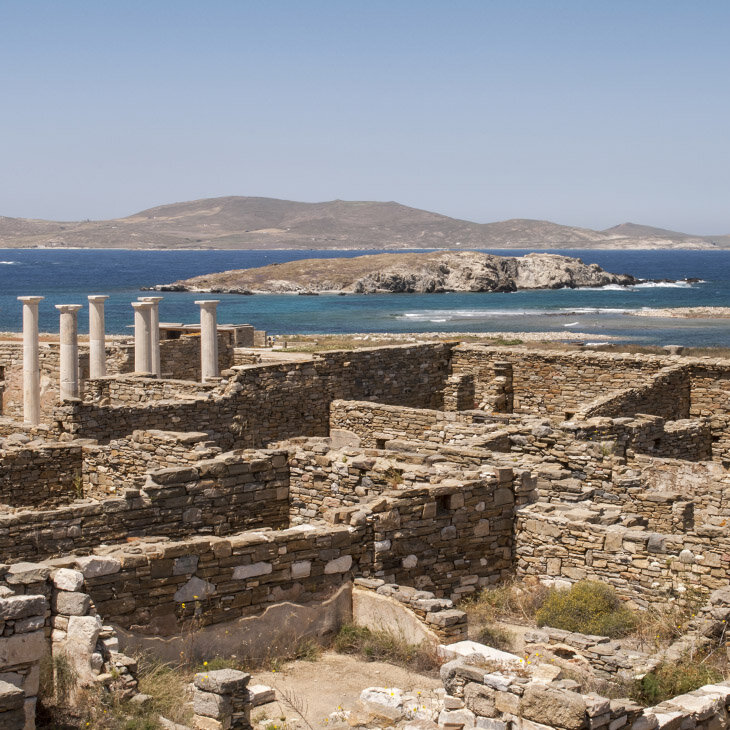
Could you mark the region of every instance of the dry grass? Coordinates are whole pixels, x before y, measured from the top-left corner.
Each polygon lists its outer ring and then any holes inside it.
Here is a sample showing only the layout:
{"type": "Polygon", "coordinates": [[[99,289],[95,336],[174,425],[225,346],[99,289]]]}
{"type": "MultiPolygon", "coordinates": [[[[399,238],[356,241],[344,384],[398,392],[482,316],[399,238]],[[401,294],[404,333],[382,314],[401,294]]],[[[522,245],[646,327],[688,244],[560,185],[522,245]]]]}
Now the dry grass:
{"type": "Polygon", "coordinates": [[[532,584],[517,580],[512,580],[492,588],[485,588],[480,593],[461,602],[460,608],[468,614],[470,623],[475,623],[479,625],[501,620],[534,623],[535,616],[548,594],[548,589],[540,583],[532,584]]]}
{"type": "Polygon", "coordinates": [[[374,631],[367,628],[351,624],[345,624],[334,639],[333,648],[340,653],[351,654],[356,654],[369,661],[382,661],[405,667],[416,671],[427,672],[436,671],[442,663],[435,650],[423,645],[414,645],[407,642],[401,637],[387,631],[374,631]]]}

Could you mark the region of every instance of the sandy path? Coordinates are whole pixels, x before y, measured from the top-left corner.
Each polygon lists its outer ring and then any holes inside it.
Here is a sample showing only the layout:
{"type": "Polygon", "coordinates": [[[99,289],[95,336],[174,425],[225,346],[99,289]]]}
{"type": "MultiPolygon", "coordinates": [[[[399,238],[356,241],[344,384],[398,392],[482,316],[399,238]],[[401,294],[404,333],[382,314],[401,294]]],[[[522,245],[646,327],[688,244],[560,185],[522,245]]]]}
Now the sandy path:
{"type": "Polygon", "coordinates": [[[277,692],[278,702],[254,708],[252,718],[255,727],[261,727],[277,725],[277,730],[282,730],[286,727],[306,727],[289,704],[281,699],[285,696],[291,698],[294,704],[300,705],[305,716],[313,728],[326,728],[345,725],[344,721],[330,718],[331,714],[340,710],[352,710],[362,690],[371,686],[396,687],[406,691],[421,691],[424,696],[432,696],[434,690],[442,686],[438,677],[424,675],[404,668],[381,662],[368,662],[353,656],[326,652],[315,662],[299,661],[289,664],[281,671],[254,672],[250,684],[263,684],[273,686],[277,692]]]}

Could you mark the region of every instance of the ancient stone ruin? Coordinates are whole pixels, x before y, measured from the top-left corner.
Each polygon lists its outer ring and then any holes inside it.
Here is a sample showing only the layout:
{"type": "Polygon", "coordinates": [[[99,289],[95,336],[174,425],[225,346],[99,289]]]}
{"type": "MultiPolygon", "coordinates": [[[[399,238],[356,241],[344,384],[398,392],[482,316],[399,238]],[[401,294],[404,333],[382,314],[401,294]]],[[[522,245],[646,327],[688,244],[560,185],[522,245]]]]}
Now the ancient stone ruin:
{"type": "MultiPolygon", "coordinates": [[[[149,650],[166,659],[203,648],[211,656],[244,644],[251,653],[297,638],[329,634],[346,621],[400,627],[412,642],[429,641],[442,652],[445,695],[424,722],[487,730],[726,728],[730,686],[712,685],[649,708],[588,693],[538,658],[543,649],[558,645],[578,654],[593,674],[608,679],[638,675],[665,659],[626,650],[616,641],[544,628],[527,636],[531,662],[467,641],[466,618],[457,601],[511,577],[528,578],[563,587],[587,577],[609,583],[628,604],[641,609],[698,593],[704,605],[666,655],[672,658],[723,633],[730,614],[727,471],[730,460],[730,361],[710,358],[540,350],[437,342],[257,360],[252,326],[218,326],[214,301],[201,301],[201,327],[158,324],[158,297],[134,304],[135,341],[104,336],[103,297],[91,297],[90,341],[79,342],[75,306],[60,305],[60,342],[38,342],[37,297],[24,297],[24,340],[0,343],[2,414],[0,421],[0,728],[33,728],[42,656],[67,656],[80,680],[132,697],[137,693],[135,651],[149,650]]],[[[248,727],[254,698],[245,673],[223,670],[196,676],[193,697],[198,728],[248,727]]],[[[405,700],[370,689],[361,702],[392,719],[405,700]]]]}

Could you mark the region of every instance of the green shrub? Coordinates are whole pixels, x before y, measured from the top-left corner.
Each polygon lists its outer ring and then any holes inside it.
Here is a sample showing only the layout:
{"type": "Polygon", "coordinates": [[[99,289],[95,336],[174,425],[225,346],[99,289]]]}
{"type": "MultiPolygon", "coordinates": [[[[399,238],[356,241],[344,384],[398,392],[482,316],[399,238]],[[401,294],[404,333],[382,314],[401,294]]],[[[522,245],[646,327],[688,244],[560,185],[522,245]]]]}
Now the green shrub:
{"type": "Polygon", "coordinates": [[[632,631],[638,622],[633,611],[623,605],[611,586],[595,581],[580,581],[567,590],[552,589],[536,615],[536,621],[539,626],[548,626],[573,632],[608,636],[612,638],[624,636],[632,631]]]}
{"type": "Polygon", "coordinates": [[[723,680],[723,674],[715,668],[696,661],[691,657],[687,656],[677,663],[664,663],[638,681],[632,695],[632,699],[646,706],[652,706],[681,694],[691,692],[706,684],[713,684],[723,680]]]}

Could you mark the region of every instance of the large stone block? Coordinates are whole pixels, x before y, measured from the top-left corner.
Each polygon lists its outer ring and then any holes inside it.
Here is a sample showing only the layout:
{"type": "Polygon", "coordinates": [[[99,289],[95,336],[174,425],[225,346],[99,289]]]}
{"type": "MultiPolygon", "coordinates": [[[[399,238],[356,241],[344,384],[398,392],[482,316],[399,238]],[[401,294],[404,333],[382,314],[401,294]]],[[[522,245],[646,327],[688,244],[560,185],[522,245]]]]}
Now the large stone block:
{"type": "Polygon", "coordinates": [[[2,713],[23,708],[24,702],[24,692],[18,686],[0,680],[0,713],[2,713]]]}
{"type": "Polygon", "coordinates": [[[76,563],[86,579],[94,578],[112,574],[121,571],[121,565],[119,560],[109,557],[105,557],[92,555],[83,557],[77,559],[76,563]]]}
{"type": "Polygon", "coordinates": [[[87,614],[91,604],[91,599],[87,594],[76,592],[60,591],[56,591],[53,596],[52,601],[52,607],[55,614],[68,615],[83,616],[87,614]]]}
{"type": "Polygon", "coordinates": [[[76,592],[80,590],[83,585],[84,579],[83,573],[79,571],[65,568],[61,568],[53,574],[53,582],[56,588],[63,591],[67,591],[76,592]]]}
{"type": "Polygon", "coordinates": [[[0,637],[0,666],[7,667],[12,667],[19,664],[30,663],[39,660],[44,654],[46,650],[46,640],[43,631],[37,631],[35,632],[25,633],[7,637],[0,637]]]}
{"type": "Polygon", "coordinates": [[[229,717],[232,711],[231,697],[197,689],[193,692],[193,709],[196,714],[221,720],[229,717]]]}
{"type": "Polygon", "coordinates": [[[42,616],[46,613],[47,602],[44,596],[40,595],[20,595],[4,598],[0,598],[0,619],[5,620],[15,620],[35,616],[42,616]]]}
{"type": "Polygon", "coordinates": [[[197,688],[206,692],[211,692],[228,695],[242,693],[246,688],[251,678],[250,674],[236,670],[230,669],[224,669],[195,674],[193,682],[197,688]]]}
{"type": "Polygon", "coordinates": [[[579,693],[549,688],[544,685],[530,684],[525,690],[520,703],[520,713],[523,718],[537,722],[570,730],[580,730],[587,727],[588,719],[585,700],[579,693]]]}
{"type": "Polygon", "coordinates": [[[244,580],[250,578],[272,573],[273,568],[272,564],[268,562],[258,562],[248,565],[235,566],[233,573],[232,580],[244,580]]]}

